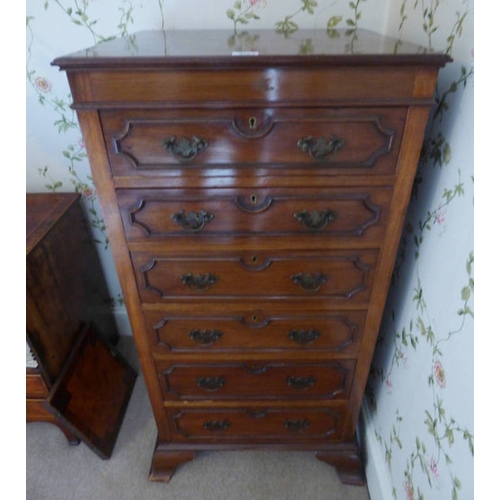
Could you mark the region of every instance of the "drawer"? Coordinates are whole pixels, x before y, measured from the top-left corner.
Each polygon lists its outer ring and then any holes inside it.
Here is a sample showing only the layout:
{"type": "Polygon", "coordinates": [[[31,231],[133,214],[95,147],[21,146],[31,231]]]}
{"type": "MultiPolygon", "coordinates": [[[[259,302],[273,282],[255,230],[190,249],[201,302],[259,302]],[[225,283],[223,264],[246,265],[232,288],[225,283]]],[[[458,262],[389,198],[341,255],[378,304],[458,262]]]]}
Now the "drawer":
{"type": "Polygon", "coordinates": [[[296,109],[268,108],[213,110],[153,110],[101,111],[101,118],[113,175],[132,175],[140,173],[157,173],[162,170],[185,171],[191,167],[216,168],[227,167],[231,172],[240,169],[260,167],[268,169],[302,167],[307,166],[310,172],[334,169],[337,173],[364,174],[394,174],[406,115],[406,108],[296,109]]]}
{"type": "Polygon", "coordinates": [[[226,312],[218,317],[208,309],[205,314],[199,312],[191,315],[181,316],[168,312],[147,310],[143,312],[146,329],[155,345],[172,352],[189,353],[255,351],[293,351],[301,353],[310,351],[341,354],[345,356],[357,354],[362,336],[366,315],[366,311],[343,311],[332,313],[313,313],[298,315],[294,313],[280,313],[260,311],[247,312],[235,310],[226,312]]]}
{"type": "Polygon", "coordinates": [[[48,395],[48,390],[47,386],[42,377],[39,373],[34,373],[35,370],[30,370],[30,373],[26,372],[26,398],[43,398],[48,395]]]}
{"type": "Polygon", "coordinates": [[[383,237],[392,194],[392,188],[372,188],[315,190],[253,189],[210,189],[194,191],[153,189],[147,190],[116,190],[124,227],[129,240],[182,235],[195,235],[304,234],[325,234],[338,238],[366,239],[375,244],[380,243],[383,237]]]}
{"type": "Polygon", "coordinates": [[[346,409],[342,402],[337,406],[322,408],[302,408],[294,409],[277,407],[216,409],[212,408],[194,409],[190,408],[172,409],[167,410],[167,417],[171,420],[173,428],[173,440],[178,441],[201,440],[242,440],[247,439],[277,441],[326,440],[331,441],[340,440],[343,431],[346,409]]]}
{"type": "Polygon", "coordinates": [[[309,399],[348,399],[355,362],[351,360],[340,360],[322,363],[293,363],[268,361],[198,364],[169,363],[164,361],[157,361],[157,367],[163,386],[165,400],[232,400],[253,398],[260,399],[281,399],[286,400],[309,399]]]}
{"type": "Polygon", "coordinates": [[[204,297],[208,298],[265,297],[278,298],[282,297],[302,299],[322,297],[355,304],[368,302],[370,292],[372,287],[374,270],[377,259],[377,252],[370,250],[348,250],[350,251],[261,253],[261,252],[249,253],[186,256],[144,252],[132,253],[139,293],[143,302],[157,302],[162,299],[204,297]]]}
{"type": "MultiPolygon", "coordinates": [[[[117,106],[125,104],[134,105],[138,102],[144,105],[187,104],[199,106],[201,101],[205,106],[220,107],[221,102],[231,102],[237,104],[243,102],[284,102],[288,104],[314,100],[326,106],[343,105],[347,103],[372,103],[409,101],[416,97],[432,98],[434,86],[430,84],[423,86],[424,77],[429,74],[417,75],[420,85],[416,86],[416,68],[411,66],[395,65],[380,67],[374,65],[362,66],[324,62],[312,70],[296,60],[281,67],[274,59],[268,68],[269,60],[262,68],[250,67],[246,60],[237,70],[212,67],[182,69],[174,66],[174,71],[164,69],[172,63],[162,54],[158,66],[163,70],[142,68],[134,70],[116,67],[109,71],[94,68],[86,74],[94,102],[117,106]]],[[[83,92],[74,96],[77,104],[89,104],[83,92]]],[[[265,49],[280,44],[282,40],[272,40],[265,44],[265,49]]],[[[182,44],[183,48],[194,45],[191,39],[182,44]]],[[[67,75],[72,83],[75,75],[71,70],[67,75]]],[[[294,45],[291,50],[296,51],[298,46],[294,45]]],[[[233,60],[228,65],[235,65],[233,60]]],[[[378,46],[380,41],[373,42],[378,46]]]]}

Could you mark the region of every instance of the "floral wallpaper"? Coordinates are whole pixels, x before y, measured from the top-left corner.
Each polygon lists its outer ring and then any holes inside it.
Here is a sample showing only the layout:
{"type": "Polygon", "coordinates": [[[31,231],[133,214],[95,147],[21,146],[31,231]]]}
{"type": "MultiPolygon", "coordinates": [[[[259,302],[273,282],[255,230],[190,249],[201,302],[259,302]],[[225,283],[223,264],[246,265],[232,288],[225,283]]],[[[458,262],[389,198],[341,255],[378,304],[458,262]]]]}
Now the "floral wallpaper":
{"type": "Polygon", "coordinates": [[[407,220],[397,259],[390,294],[369,381],[363,411],[363,441],[367,447],[367,479],[372,499],[440,500],[473,499],[473,377],[474,261],[473,238],[474,184],[473,161],[473,0],[213,0],[209,3],[192,0],[44,0],[26,0],[26,68],[27,192],[54,191],[80,191],[98,250],[103,262],[111,295],[108,299],[119,313],[124,313],[121,293],[108,245],[108,241],[76,116],[70,106],[71,98],[65,74],[49,64],[54,58],[114,37],[150,29],[233,29],[235,34],[256,28],[270,28],[288,37],[304,27],[324,30],[365,28],[421,44],[428,50],[445,51],[455,59],[441,73],[407,220]]]}
{"type": "Polygon", "coordinates": [[[427,47],[448,52],[455,60],[441,72],[435,97],[436,104],[431,114],[414,190],[394,272],[392,284],[366,394],[364,415],[367,432],[372,432],[379,447],[372,456],[386,462],[386,498],[414,500],[433,499],[472,499],[474,495],[473,472],[474,441],[473,428],[473,329],[474,265],[473,220],[474,186],[473,155],[473,3],[465,1],[406,1],[392,2],[387,33],[414,41],[427,47]]]}

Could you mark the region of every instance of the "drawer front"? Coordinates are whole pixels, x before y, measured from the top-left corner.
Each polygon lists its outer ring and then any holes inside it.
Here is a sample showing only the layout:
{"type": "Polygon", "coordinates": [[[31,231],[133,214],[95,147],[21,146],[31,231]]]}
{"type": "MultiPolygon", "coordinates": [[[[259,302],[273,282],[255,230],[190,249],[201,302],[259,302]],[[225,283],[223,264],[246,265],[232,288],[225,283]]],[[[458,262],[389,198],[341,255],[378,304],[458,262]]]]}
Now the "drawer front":
{"type": "Polygon", "coordinates": [[[347,399],[349,392],[355,362],[344,360],[320,364],[312,363],[257,362],[241,363],[194,364],[168,364],[164,362],[158,362],[158,369],[163,386],[165,400],[232,400],[253,398],[260,399],[347,399]]]}
{"type": "Polygon", "coordinates": [[[356,303],[367,303],[372,286],[374,269],[378,252],[366,250],[344,252],[300,252],[278,255],[263,253],[210,256],[161,256],[144,252],[132,253],[140,296],[143,302],[157,302],[161,299],[204,297],[224,297],[228,298],[243,297],[283,297],[308,298],[321,297],[356,303]]]}
{"type": "Polygon", "coordinates": [[[174,433],[174,440],[178,441],[199,440],[276,440],[292,441],[311,440],[322,440],[335,441],[341,438],[345,417],[345,406],[341,403],[338,407],[326,408],[302,408],[298,409],[282,408],[241,408],[219,409],[208,408],[200,409],[169,409],[167,413],[172,422],[174,433]]]}
{"type": "Polygon", "coordinates": [[[193,235],[304,234],[325,234],[338,238],[363,238],[377,245],[382,240],[392,193],[390,188],[372,188],[350,189],[330,189],[328,193],[316,190],[245,189],[237,190],[228,189],[191,191],[175,190],[118,190],[117,194],[124,226],[129,240],[183,235],[193,235]]]}
{"type": "Polygon", "coordinates": [[[26,398],[44,398],[48,393],[48,389],[41,375],[36,373],[26,373],[26,398]]]}
{"type": "Polygon", "coordinates": [[[358,174],[394,174],[406,112],[405,108],[380,109],[376,108],[358,108],[338,110],[304,109],[251,109],[241,110],[230,109],[221,111],[205,110],[161,111],[101,111],[101,117],[113,175],[132,175],[142,172],[152,172],[164,169],[186,170],[193,166],[202,167],[226,166],[232,170],[248,167],[253,168],[258,165],[273,169],[281,167],[291,168],[308,166],[311,171],[329,169],[358,174]]]}
{"type": "Polygon", "coordinates": [[[156,311],[143,311],[146,328],[155,345],[173,352],[185,353],[255,351],[294,351],[298,352],[315,351],[354,355],[358,353],[366,316],[366,311],[344,311],[333,313],[318,313],[313,315],[279,314],[270,314],[263,312],[243,313],[236,311],[219,316],[211,314],[182,316],[156,311]]]}
{"type": "MultiPolygon", "coordinates": [[[[319,102],[334,102],[340,104],[366,102],[387,102],[414,99],[417,89],[420,97],[433,98],[433,85],[415,88],[415,68],[410,66],[378,67],[374,65],[360,67],[343,65],[339,66],[317,67],[313,70],[295,65],[287,67],[257,68],[241,67],[236,71],[230,68],[226,70],[219,68],[166,71],[149,71],[143,67],[140,71],[119,70],[117,66],[111,71],[94,70],[88,73],[91,94],[96,102],[119,103],[151,103],[163,105],[177,102],[200,106],[200,95],[206,105],[219,106],[221,102],[274,102],[284,101],[288,104],[313,99],[319,102]]],[[[71,80],[73,75],[69,72],[68,76],[71,80]]],[[[193,45],[190,40],[187,45],[193,45]]]]}

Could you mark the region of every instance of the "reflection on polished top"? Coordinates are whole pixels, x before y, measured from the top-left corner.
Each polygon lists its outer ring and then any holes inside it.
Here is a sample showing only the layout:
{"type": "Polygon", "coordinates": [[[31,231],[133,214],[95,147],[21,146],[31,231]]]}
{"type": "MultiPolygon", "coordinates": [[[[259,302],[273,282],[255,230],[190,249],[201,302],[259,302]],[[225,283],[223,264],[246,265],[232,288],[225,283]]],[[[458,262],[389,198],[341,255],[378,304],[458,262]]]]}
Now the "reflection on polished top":
{"type": "Polygon", "coordinates": [[[143,31],[123,38],[117,38],[57,59],[52,63],[64,69],[74,67],[97,67],[118,64],[122,67],[128,63],[135,66],[142,61],[150,66],[181,65],[193,65],[205,63],[212,58],[216,58],[218,63],[249,65],[270,62],[277,64],[297,64],[302,57],[308,56],[301,61],[310,65],[326,63],[331,64],[335,63],[352,65],[363,64],[414,64],[419,61],[439,65],[450,58],[442,54],[429,52],[427,48],[364,30],[300,30],[287,35],[271,30],[252,30],[239,33],[229,30],[183,30],[161,31],[143,31]]]}

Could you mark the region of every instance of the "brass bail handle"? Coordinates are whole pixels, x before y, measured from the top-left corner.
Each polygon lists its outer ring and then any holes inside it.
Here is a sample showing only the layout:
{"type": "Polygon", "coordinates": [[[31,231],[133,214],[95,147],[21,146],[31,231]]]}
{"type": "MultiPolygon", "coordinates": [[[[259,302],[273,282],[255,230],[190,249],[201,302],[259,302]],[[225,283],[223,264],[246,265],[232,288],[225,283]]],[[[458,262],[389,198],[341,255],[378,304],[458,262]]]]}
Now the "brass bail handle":
{"type": "Polygon", "coordinates": [[[331,134],[328,138],[322,137],[315,138],[312,136],[305,137],[298,140],[297,144],[298,148],[307,153],[315,160],[327,160],[333,158],[338,151],[345,145],[345,141],[335,135],[331,134]]]}
{"type": "Polygon", "coordinates": [[[173,221],[177,223],[182,229],[188,232],[198,232],[202,230],[205,226],[208,223],[214,218],[214,214],[201,210],[197,212],[189,212],[187,213],[183,210],[175,213],[171,216],[173,221]]]}
{"type": "Polygon", "coordinates": [[[195,274],[189,273],[181,276],[181,280],[184,285],[188,286],[191,290],[196,291],[204,292],[209,290],[212,285],[216,283],[217,277],[210,273],[202,274],[195,274]]]}
{"type": "Polygon", "coordinates": [[[311,292],[318,291],[324,283],[328,282],[328,276],[327,276],[319,272],[315,274],[307,273],[308,274],[300,273],[291,276],[291,280],[299,286],[302,290],[311,292]]]}
{"type": "Polygon", "coordinates": [[[162,146],[175,158],[180,161],[190,161],[195,159],[199,153],[205,150],[209,147],[209,142],[207,139],[199,138],[196,136],[192,136],[191,138],[183,137],[178,140],[176,136],[171,136],[163,141],[162,146]]]}

